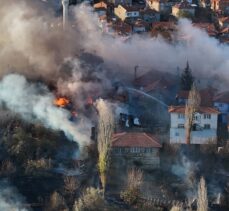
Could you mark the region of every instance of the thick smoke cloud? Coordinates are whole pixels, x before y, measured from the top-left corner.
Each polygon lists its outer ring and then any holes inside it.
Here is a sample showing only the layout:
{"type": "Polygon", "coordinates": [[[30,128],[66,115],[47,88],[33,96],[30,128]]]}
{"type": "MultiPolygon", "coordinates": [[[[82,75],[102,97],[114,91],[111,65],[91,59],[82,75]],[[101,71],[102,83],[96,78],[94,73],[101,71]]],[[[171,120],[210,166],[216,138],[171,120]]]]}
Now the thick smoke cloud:
{"type": "Polygon", "coordinates": [[[24,76],[13,74],[11,74],[4,77],[0,83],[0,102],[6,105],[6,107],[15,112],[19,114],[25,119],[31,121],[38,121],[42,123],[47,127],[52,129],[57,130],[63,131],[68,138],[77,142],[81,146],[89,142],[88,137],[90,137],[90,124],[85,118],[85,121],[77,125],[70,121],[69,122],[70,114],[67,110],[53,106],[54,98],[52,93],[48,92],[48,90],[46,86],[39,84],[31,84],[27,82],[24,76]]]}
{"type": "Polygon", "coordinates": [[[221,44],[215,39],[208,36],[206,32],[192,26],[190,21],[186,20],[181,20],[178,25],[178,38],[180,38],[180,42],[171,44],[167,42],[160,37],[156,38],[152,38],[141,35],[132,36],[129,40],[125,42],[120,38],[115,38],[103,35],[98,26],[98,20],[90,7],[83,5],[75,9],[76,18],[80,31],[83,36],[83,47],[89,51],[94,52],[103,57],[108,64],[118,65],[132,70],[135,65],[146,66],[162,71],[167,71],[171,72],[177,69],[177,67],[183,68],[188,60],[195,75],[213,76],[217,74],[221,75],[229,81],[229,74],[226,72],[229,68],[229,47],[221,44]]]}
{"type": "Polygon", "coordinates": [[[0,27],[1,31],[0,40],[0,74],[1,76],[11,71],[26,74],[31,77],[36,77],[41,76],[44,78],[49,79],[57,77],[59,69],[65,58],[77,52],[78,42],[76,38],[76,33],[70,30],[63,34],[61,18],[56,17],[53,9],[40,1],[22,0],[23,1],[8,0],[1,2],[0,13],[0,27]]]}

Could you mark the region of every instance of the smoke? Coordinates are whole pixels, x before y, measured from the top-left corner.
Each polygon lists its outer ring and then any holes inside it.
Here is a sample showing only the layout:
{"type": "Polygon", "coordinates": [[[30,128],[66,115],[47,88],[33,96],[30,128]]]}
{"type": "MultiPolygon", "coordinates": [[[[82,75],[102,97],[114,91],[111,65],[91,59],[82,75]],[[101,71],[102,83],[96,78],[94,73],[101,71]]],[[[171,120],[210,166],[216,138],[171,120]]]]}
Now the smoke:
{"type": "MultiPolygon", "coordinates": [[[[229,47],[220,43],[214,38],[209,37],[206,32],[192,26],[191,22],[187,20],[180,20],[177,29],[178,29],[177,36],[179,42],[175,43],[168,43],[160,37],[154,38],[142,35],[137,35],[131,36],[129,40],[124,42],[121,38],[104,35],[98,25],[98,19],[89,6],[81,5],[75,9],[75,13],[79,31],[81,32],[84,48],[91,52],[95,52],[104,59],[107,64],[117,67],[117,65],[124,67],[127,72],[128,69],[132,71],[135,65],[146,67],[149,69],[156,69],[162,71],[167,71],[171,72],[176,70],[178,66],[183,68],[188,60],[195,75],[205,75],[205,77],[212,76],[216,74],[220,75],[228,80],[229,76],[225,70],[229,69],[229,47]]],[[[123,72],[119,72],[119,74],[123,74],[123,72]]]]}
{"type": "Polygon", "coordinates": [[[0,182],[0,210],[9,211],[28,211],[28,209],[24,208],[22,204],[24,201],[23,197],[18,194],[17,190],[9,185],[7,181],[3,180],[1,181],[0,182]]]}
{"type": "Polygon", "coordinates": [[[201,165],[197,162],[194,162],[187,158],[185,155],[181,154],[180,158],[176,163],[171,166],[171,169],[172,173],[180,178],[188,188],[188,189],[185,193],[187,197],[188,198],[192,198],[196,193],[196,189],[197,185],[196,176],[197,172],[199,169],[199,165],[201,165]]]}
{"type": "Polygon", "coordinates": [[[55,98],[54,98],[53,94],[48,91],[47,87],[41,84],[32,84],[26,81],[25,77],[20,75],[15,74],[11,74],[6,76],[1,80],[0,85],[0,102],[4,103],[8,109],[17,113],[21,115],[25,119],[29,121],[38,121],[43,123],[45,127],[57,130],[63,131],[68,138],[77,142],[81,146],[89,142],[90,130],[90,122],[85,119],[77,125],[69,120],[71,114],[67,110],[60,108],[55,107],[53,104],[55,98]]]}
{"type": "Polygon", "coordinates": [[[49,3],[44,4],[40,1],[23,0],[21,1],[9,0],[1,2],[0,13],[0,26],[1,30],[0,41],[0,76],[10,72],[15,72],[25,74],[31,77],[42,77],[46,79],[53,79],[58,76],[60,67],[63,63],[65,58],[73,54],[77,53],[78,42],[75,38],[76,32],[70,29],[64,34],[62,28],[62,19],[55,16],[55,11],[51,7],[45,6],[49,3]]]}

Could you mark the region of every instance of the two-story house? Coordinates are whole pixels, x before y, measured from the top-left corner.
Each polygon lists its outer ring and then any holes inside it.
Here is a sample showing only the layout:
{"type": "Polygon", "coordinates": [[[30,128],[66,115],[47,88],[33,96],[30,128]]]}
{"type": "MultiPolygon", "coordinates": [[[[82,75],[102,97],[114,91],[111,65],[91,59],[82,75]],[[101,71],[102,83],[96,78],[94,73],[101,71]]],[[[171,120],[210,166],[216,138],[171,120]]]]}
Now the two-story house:
{"type": "Polygon", "coordinates": [[[119,6],[114,9],[114,14],[123,21],[127,19],[138,19],[140,16],[139,8],[133,6],[119,5],[117,5],[119,6]]]}
{"type": "Polygon", "coordinates": [[[130,166],[133,165],[137,165],[142,167],[140,168],[153,169],[158,168],[160,165],[159,149],[162,147],[158,139],[151,134],[142,132],[121,132],[123,133],[118,133],[113,135],[112,146],[112,158],[113,162],[124,163],[122,164],[130,166]],[[123,162],[119,161],[122,160],[123,162]]]}
{"type": "MultiPolygon", "coordinates": [[[[211,107],[200,107],[198,111],[195,113],[194,122],[192,127],[191,138],[191,144],[199,144],[216,143],[217,141],[217,128],[218,116],[220,112],[216,109],[211,107]]],[[[168,110],[170,114],[171,119],[170,130],[170,143],[176,143],[185,144],[186,142],[186,137],[185,139],[186,134],[185,125],[186,120],[185,113],[185,106],[171,106],[168,110]]]]}

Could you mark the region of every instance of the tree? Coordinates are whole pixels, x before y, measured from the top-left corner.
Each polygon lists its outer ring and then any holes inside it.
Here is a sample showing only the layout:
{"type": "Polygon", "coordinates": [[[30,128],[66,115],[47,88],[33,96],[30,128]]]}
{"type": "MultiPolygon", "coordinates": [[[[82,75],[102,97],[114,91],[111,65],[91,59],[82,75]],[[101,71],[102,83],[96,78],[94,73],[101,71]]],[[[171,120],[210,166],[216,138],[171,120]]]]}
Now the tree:
{"type": "Polygon", "coordinates": [[[205,182],[205,180],[202,176],[201,178],[198,186],[198,190],[197,205],[197,211],[207,211],[208,209],[208,203],[207,192],[207,188],[205,182]]]}
{"type": "Polygon", "coordinates": [[[78,187],[79,187],[79,184],[76,178],[77,177],[71,176],[66,176],[64,179],[64,187],[65,191],[71,195],[73,195],[78,187]]]}
{"type": "Polygon", "coordinates": [[[65,211],[63,210],[67,211],[68,209],[66,203],[64,199],[59,193],[55,191],[55,192],[52,193],[50,197],[49,202],[46,206],[45,210],[48,211],[54,211],[52,210],[59,211],[65,211]]]}
{"type": "Polygon", "coordinates": [[[87,188],[80,198],[79,199],[79,200],[75,202],[73,211],[91,211],[104,210],[105,204],[103,197],[103,194],[101,190],[90,187],[91,188],[87,188]]]}
{"type": "Polygon", "coordinates": [[[187,64],[186,67],[183,72],[181,76],[181,89],[184,90],[188,91],[191,90],[192,84],[193,86],[194,78],[192,75],[191,69],[190,69],[188,61],[187,60],[187,64]]]}
{"type": "Polygon", "coordinates": [[[137,203],[140,195],[140,190],[143,180],[143,172],[140,170],[135,168],[131,168],[133,169],[128,170],[128,176],[127,189],[121,193],[121,197],[127,204],[132,205],[137,203]]]}
{"type": "Polygon", "coordinates": [[[111,108],[109,106],[106,102],[101,99],[97,102],[97,108],[99,113],[99,117],[98,138],[98,149],[99,155],[98,164],[98,168],[102,185],[104,191],[105,193],[105,189],[107,177],[107,172],[109,168],[110,160],[111,142],[114,129],[114,120],[111,108]]]}
{"type": "Polygon", "coordinates": [[[185,115],[186,123],[185,121],[186,139],[186,144],[190,144],[191,140],[191,133],[194,121],[195,115],[199,108],[201,99],[200,100],[200,95],[197,89],[194,84],[193,85],[189,93],[189,96],[186,104],[185,111],[185,115]]]}
{"type": "Polygon", "coordinates": [[[183,210],[182,206],[178,205],[174,205],[171,209],[170,211],[183,211],[183,210]]]}

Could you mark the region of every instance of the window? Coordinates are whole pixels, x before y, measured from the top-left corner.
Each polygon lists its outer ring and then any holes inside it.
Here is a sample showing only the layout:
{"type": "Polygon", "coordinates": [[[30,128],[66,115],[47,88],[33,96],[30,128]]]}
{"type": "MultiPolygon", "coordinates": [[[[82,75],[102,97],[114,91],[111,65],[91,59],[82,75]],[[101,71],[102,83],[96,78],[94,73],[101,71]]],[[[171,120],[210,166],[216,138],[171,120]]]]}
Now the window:
{"type": "Polygon", "coordinates": [[[177,132],[176,131],[175,136],[179,136],[179,133],[177,132]]]}
{"type": "Polygon", "coordinates": [[[211,114],[204,114],[204,119],[211,119],[211,114]]]}
{"type": "Polygon", "coordinates": [[[179,119],[184,119],[185,117],[185,115],[181,113],[179,113],[178,116],[179,119]]]}
{"type": "Polygon", "coordinates": [[[178,128],[184,128],[184,124],[178,124],[178,128]]]}
{"type": "Polygon", "coordinates": [[[204,129],[210,129],[210,124],[204,124],[204,129]]]}

